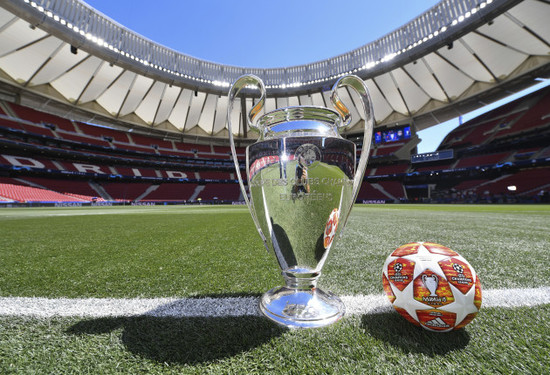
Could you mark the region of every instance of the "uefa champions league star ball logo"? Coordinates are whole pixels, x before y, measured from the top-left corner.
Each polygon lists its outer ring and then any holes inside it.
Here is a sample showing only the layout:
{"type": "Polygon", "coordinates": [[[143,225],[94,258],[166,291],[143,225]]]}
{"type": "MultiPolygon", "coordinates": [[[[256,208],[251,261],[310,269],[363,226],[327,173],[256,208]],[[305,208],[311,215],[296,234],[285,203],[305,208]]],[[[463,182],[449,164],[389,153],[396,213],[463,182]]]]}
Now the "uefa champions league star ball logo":
{"type": "Polygon", "coordinates": [[[317,165],[321,158],[321,153],[318,147],[312,144],[303,144],[296,149],[295,156],[295,160],[303,167],[310,169],[317,165]]]}
{"type": "Polygon", "coordinates": [[[455,263],[454,262],[452,266],[454,270],[460,274],[464,275],[464,268],[459,264],[455,263]]]}
{"type": "Polygon", "coordinates": [[[394,264],[393,268],[396,273],[396,274],[400,274],[401,270],[403,269],[403,265],[399,262],[394,264]]]}

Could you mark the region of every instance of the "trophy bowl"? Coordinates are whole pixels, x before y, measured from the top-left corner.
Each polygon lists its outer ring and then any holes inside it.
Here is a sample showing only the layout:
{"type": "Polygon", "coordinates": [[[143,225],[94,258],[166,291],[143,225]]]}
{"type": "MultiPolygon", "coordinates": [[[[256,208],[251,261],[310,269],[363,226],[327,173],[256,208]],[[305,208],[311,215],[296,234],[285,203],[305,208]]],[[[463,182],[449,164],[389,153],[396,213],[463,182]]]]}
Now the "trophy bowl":
{"type": "Polygon", "coordinates": [[[261,312],[276,323],[292,328],[307,328],[325,326],[338,320],[345,314],[345,306],[335,294],[317,288],[317,282],[328,255],[343,230],[363,179],[372,138],[373,120],[371,104],[364,81],[355,76],[343,76],[333,87],[331,100],[336,110],[312,106],[303,106],[280,108],[263,115],[254,123],[255,118],[263,107],[266,92],[262,81],[255,76],[247,75],[238,79],[231,88],[229,94],[228,119],[230,142],[238,178],[243,195],[257,229],[268,251],[275,255],[286,284],[272,289],[262,296],[259,306],[261,312]],[[258,87],[262,93],[260,99],[247,116],[250,127],[259,131],[259,140],[246,148],[246,171],[250,195],[248,199],[235,149],[230,119],[233,103],[240,90],[251,86],[258,87]],[[338,89],[346,86],[354,89],[362,99],[365,118],[363,150],[358,166],[356,166],[356,147],[354,143],[341,137],[338,131],[348,125],[351,120],[350,112],[340,100],[337,93],[338,89]]]}

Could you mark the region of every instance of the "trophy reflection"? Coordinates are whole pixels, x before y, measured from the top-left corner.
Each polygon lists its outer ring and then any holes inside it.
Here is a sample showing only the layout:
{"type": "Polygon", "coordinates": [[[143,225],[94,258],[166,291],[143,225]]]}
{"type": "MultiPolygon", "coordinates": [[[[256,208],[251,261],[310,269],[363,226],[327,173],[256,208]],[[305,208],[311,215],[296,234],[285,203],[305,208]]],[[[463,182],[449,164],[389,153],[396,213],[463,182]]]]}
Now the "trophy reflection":
{"type": "Polygon", "coordinates": [[[308,182],[308,165],[315,161],[314,154],[306,155],[302,155],[300,154],[297,162],[295,174],[295,183],[293,186],[292,191],[293,197],[300,192],[305,194],[310,193],[310,186],[308,182]],[[308,157],[308,159],[305,158],[308,157]]]}
{"type": "Polygon", "coordinates": [[[332,90],[331,100],[336,110],[311,106],[285,107],[265,114],[254,121],[263,107],[266,93],[263,83],[258,77],[248,75],[240,77],[229,90],[228,121],[231,148],[241,189],[257,229],[268,251],[274,254],[282,271],[286,285],[274,288],[264,294],[260,301],[260,309],[265,316],[284,326],[306,328],[323,326],[337,321],[344,315],[345,307],[341,300],[331,293],[317,288],[317,281],[329,253],[345,225],[362,182],[370,148],[373,126],[373,117],[370,99],[364,82],[356,76],[344,76],[337,81],[332,90]],[[261,97],[247,115],[249,126],[260,133],[258,141],[246,148],[246,171],[250,196],[249,201],[241,175],[235,149],[231,124],[231,111],[236,97],[243,89],[250,90],[251,86],[260,89],[261,97]],[[339,100],[337,90],[344,87],[352,88],[359,95],[365,115],[363,150],[358,166],[356,163],[356,147],[354,143],[341,137],[339,131],[351,122],[350,110],[339,100]]]}

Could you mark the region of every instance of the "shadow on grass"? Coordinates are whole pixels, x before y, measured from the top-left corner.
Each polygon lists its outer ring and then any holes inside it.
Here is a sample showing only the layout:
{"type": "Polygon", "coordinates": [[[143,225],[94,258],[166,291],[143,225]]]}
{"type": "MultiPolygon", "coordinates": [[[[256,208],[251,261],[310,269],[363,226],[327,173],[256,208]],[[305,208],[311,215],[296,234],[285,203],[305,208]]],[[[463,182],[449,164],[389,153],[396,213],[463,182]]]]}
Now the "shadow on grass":
{"type": "Polygon", "coordinates": [[[389,344],[399,348],[403,351],[409,353],[421,353],[430,356],[442,355],[466,347],[470,340],[469,334],[463,329],[444,333],[428,331],[412,324],[407,321],[396,312],[392,311],[365,315],[362,318],[362,325],[364,329],[374,337],[389,344]]]}
{"type": "Polygon", "coordinates": [[[179,305],[171,304],[152,311],[153,316],[147,315],[132,317],[121,317],[88,319],[73,325],[66,332],[73,335],[104,334],[120,329],[122,330],[121,338],[122,342],[130,352],[159,362],[189,364],[196,364],[230,357],[257,347],[282,334],[285,330],[279,327],[262,317],[251,314],[241,316],[207,317],[178,317],[175,313],[168,317],[165,311],[171,311],[179,305]]]}

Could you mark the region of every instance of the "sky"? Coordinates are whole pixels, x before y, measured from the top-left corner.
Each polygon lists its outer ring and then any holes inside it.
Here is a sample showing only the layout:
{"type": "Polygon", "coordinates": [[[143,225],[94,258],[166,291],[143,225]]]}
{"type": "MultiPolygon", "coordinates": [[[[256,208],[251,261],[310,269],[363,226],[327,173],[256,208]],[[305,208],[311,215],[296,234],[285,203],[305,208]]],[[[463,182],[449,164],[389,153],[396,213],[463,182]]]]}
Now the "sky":
{"type": "MultiPolygon", "coordinates": [[[[437,4],[437,0],[387,0],[383,2],[362,0],[191,0],[84,0],[90,5],[120,24],[158,43],[190,56],[222,64],[246,67],[268,68],[300,65],[326,59],[352,50],[369,43],[402,26],[437,4]]],[[[418,146],[418,153],[434,151],[446,135],[459,124],[458,118],[417,133],[423,141],[418,146]]],[[[465,121],[495,107],[495,105],[463,116],[465,121]]]]}
{"type": "Polygon", "coordinates": [[[437,0],[387,0],[383,3],[365,0],[255,0],[157,0],[153,3],[149,0],[85,0],[88,4],[124,26],[156,42],[188,55],[218,63],[240,66],[266,68],[305,64],[342,54],[379,38],[413,19],[436,4],[437,0]]]}

